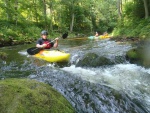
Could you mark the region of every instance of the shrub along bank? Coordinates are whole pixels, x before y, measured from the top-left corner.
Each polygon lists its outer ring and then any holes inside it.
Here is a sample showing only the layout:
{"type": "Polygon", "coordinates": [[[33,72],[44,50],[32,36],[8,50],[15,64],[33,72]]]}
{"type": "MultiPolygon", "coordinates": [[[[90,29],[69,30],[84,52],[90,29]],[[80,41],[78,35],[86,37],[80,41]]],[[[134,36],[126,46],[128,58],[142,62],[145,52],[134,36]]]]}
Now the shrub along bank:
{"type": "Polygon", "coordinates": [[[113,36],[125,37],[129,38],[133,37],[132,38],[134,37],[135,38],[145,39],[150,38],[150,31],[149,33],[150,25],[150,18],[146,19],[136,19],[128,21],[127,20],[123,22],[123,20],[119,20],[121,21],[119,22],[117,27],[115,28],[113,32],[113,36]]]}
{"type": "MultiPolygon", "coordinates": [[[[44,27],[33,23],[18,23],[17,25],[13,23],[8,21],[4,21],[0,20],[0,47],[7,46],[22,44],[27,43],[31,43],[36,41],[40,36],[40,34],[44,27]]],[[[48,37],[50,38],[55,37],[55,38],[61,35],[59,34],[63,34],[62,33],[58,31],[54,32],[55,31],[49,31],[49,35],[48,37]]]]}

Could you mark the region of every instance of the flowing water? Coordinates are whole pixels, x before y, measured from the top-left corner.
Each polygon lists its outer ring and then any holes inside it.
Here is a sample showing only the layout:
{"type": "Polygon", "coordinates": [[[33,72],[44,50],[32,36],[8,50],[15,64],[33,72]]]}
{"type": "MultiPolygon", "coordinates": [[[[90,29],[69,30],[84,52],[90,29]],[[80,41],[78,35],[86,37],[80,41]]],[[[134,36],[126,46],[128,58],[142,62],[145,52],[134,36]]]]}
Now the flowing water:
{"type": "Polygon", "coordinates": [[[10,77],[26,77],[47,83],[49,84],[63,95],[72,105],[78,113],[146,113],[150,112],[150,69],[145,69],[144,67],[138,66],[135,64],[131,64],[125,60],[125,55],[127,51],[134,47],[129,44],[119,44],[114,41],[107,40],[84,40],[80,39],[76,40],[68,39],[60,40],[59,49],[66,52],[70,53],[71,55],[70,61],[67,63],[49,63],[45,61],[37,59],[28,55],[26,52],[26,49],[34,45],[25,45],[1,48],[0,51],[8,52],[8,59],[5,61],[1,61],[0,70],[0,78],[3,79],[10,77]],[[83,56],[88,53],[96,53],[97,55],[107,57],[113,61],[116,57],[120,59],[119,61],[116,61],[114,65],[101,66],[97,67],[77,67],[76,65],[83,56]]]}

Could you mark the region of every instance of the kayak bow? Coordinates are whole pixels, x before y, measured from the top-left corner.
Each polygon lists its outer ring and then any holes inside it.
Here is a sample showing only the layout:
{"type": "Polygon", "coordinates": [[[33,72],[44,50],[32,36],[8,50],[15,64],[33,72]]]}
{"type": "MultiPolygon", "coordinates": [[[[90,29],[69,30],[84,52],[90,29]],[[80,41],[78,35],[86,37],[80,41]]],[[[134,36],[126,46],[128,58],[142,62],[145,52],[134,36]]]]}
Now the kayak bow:
{"type": "Polygon", "coordinates": [[[64,62],[69,60],[70,56],[70,55],[71,54],[60,51],[56,50],[49,50],[51,51],[45,50],[43,50],[38,53],[34,55],[34,57],[45,60],[45,61],[52,62],[64,62]]]}

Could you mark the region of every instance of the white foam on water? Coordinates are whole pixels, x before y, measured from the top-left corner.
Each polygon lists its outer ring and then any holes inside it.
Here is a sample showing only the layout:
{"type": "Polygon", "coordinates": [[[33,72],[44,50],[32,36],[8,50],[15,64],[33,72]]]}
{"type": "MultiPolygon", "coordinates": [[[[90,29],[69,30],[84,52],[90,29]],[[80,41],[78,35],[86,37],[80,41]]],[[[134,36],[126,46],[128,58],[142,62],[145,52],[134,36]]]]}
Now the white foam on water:
{"type": "Polygon", "coordinates": [[[72,73],[75,74],[87,75],[87,74],[91,75],[95,75],[97,74],[93,71],[79,67],[75,67],[75,65],[71,65],[70,67],[66,67],[62,68],[64,70],[72,73]]]}
{"type": "Polygon", "coordinates": [[[18,53],[22,55],[27,55],[29,54],[25,51],[19,51],[18,53]]]}
{"type": "Polygon", "coordinates": [[[48,63],[47,66],[50,67],[55,68],[55,64],[53,63],[48,63]]]}
{"type": "Polygon", "coordinates": [[[79,67],[75,67],[75,65],[71,65],[70,67],[65,67],[61,69],[63,70],[76,75],[79,76],[84,79],[89,81],[92,80],[93,76],[96,76],[96,73],[94,71],[87,69],[86,69],[79,67]],[[87,75],[88,75],[88,76],[87,77],[87,75]]]}
{"type": "Polygon", "coordinates": [[[94,83],[99,83],[113,88],[117,90],[121,90],[125,92],[132,98],[137,98],[142,100],[148,105],[150,105],[150,81],[149,83],[150,77],[150,69],[146,69],[140,66],[138,66],[134,64],[118,64],[113,66],[104,68],[98,67],[100,68],[88,68],[76,67],[73,65],[69,67],[65,67],[61,69],[70,73],[74,74],[74,76],[79,76],[84,80],[94,83]]]}

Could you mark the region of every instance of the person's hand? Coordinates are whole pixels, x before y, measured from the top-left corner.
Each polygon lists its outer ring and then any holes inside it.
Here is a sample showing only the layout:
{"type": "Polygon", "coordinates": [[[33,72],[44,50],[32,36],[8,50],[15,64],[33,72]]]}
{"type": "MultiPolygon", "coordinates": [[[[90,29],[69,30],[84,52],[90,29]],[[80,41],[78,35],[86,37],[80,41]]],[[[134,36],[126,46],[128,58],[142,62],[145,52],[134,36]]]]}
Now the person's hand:
{"type": "Polygon", "coordinates": [[[47,45],[48,44],[42,44],[42,48],[45,48],[47,45]]]}
{"type": "Polygon", "coordinates": [[[55,38],[55,41],[58,41],[59,39],[60,38],[55,38]]]}

